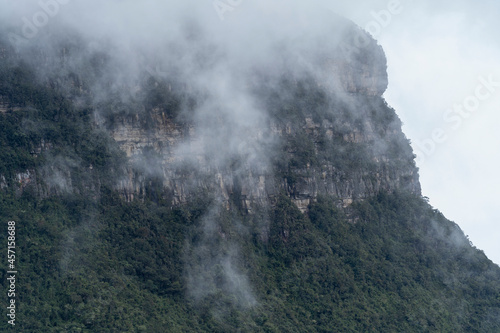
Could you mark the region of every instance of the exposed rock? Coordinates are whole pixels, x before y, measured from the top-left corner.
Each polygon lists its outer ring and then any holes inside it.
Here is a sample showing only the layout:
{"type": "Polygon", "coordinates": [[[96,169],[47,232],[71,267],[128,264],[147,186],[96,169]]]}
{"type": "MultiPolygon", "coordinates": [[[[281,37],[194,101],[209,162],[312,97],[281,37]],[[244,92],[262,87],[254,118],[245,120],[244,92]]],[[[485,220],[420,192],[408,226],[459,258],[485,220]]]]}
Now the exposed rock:
{"type": "MultiPolygon", "coordinates": [[[[418,173],[412,161],[413,155],[404,155],[397,157],[389,157],[386,148],[376,148],[378,142],[390,143],[404,142],[405,138],[401,131],[399,123],[389,124],[382,134],[376,133],[375,128],[379,126],[370,122],[368,115],[364,115],[365,119],[363,132],[352,124],[345,124],[351,131],[341,135],[344,141],[359,145],[365,144],[372,149],[372,169],[359,168],[347,170],[327,161],[320,165],[293,168],[294,179],[292,183],[285,177],[281,178],[269,170],[239,170],[237,175],[231,168],[223,169],[206,166],[204,175],[182,168],[183,161],[188,160],[203,164],[204,157],[197,148],[197,142],[194,128],[183,128],[162,117],[159,110],[154,110],[154,118],[157,122],[149,132],[141,130],[139,121],[132,119],[127,122],[124,118],[112,132],[115,139],[131,159],[131,164],[143,158],[142,151],[147,148],[153,148],[160,158],[149,172],[160,177],[167,197],[171,199],[173,204],[185,203],[201,189],[206,189],[213,193],[217,193],[229,203],[231,195],[235,195],[247,211],[252,212],[254,205],[267,202],[281,191],[285,192],[302,211],[306,211],[309,204],[322,194],[327,194],[338,198],[339,206],[347,206],[356,200],[360,200],[374,195],[381,191],[392,192],[398,190],[420,194],[418,173]],[[183,150],[184,156],[179,155],[176,146],[182,143],[191,149],[183,150]],[[396,162],[400,164],[397,168],[391,165],[396,162]]],[[[310,117],[305,117],[303,128],[296,130],[291,123],[270,123],[271,131],[282,140],[293,136],[303,130],[314,143],[317,151],[322,131],[331,140],[338,134],[333,124],[327,120],[316,122],[310,117]]],[[[145,193],[150,179],[147,172],[134,172],[131,167],[126,178],[119,185],[120,192],[129,200],[141,198],[145,193]]],[[[203,170],[203,166],[198,165],[195,170],[203,170]]],[[[289,152],[292,157],[294,152],[289,152]]]]}
{"type": "MultiPolygon", "coordinates": [[[[268,203],[281,193],[288,195],[303,212],[320,195],[326,194],[336,197],[339,205],[344,207],[380,192],[407,191],[420,194],[420,187],[411,149],[401,129],[401,123],[392,109],[382,105],[382,95],[387,87],[386,59],[382,49],[370,36],[368,45],[354,50],[352,54],[344,54],[340,48],[324,48],[334,53],[311,58],[312,66],[319,66],[319,74],[313,74],[313,86],[325,93],[329,98],[343,100],[346,110],[336,105],[322,110],[309,110],[307,105],[302,105],[299,115],[272,116],[264,128],[251,128],[248,142],[255,141],[250,137],[269,133],[281,145],[273,152],[281,156],[267,156],[271,161],[264,166],[244,165],[235,166],[208,163],[203,140],[195,125],[178,121],[166,108],[153,106],[145,111],[143,105],[135,112],[116,113],[111,123],[96,113],[96,126],[108,128],[112,136],[130,160],[123,177],[117,181],[116,189],[129,201],[145,198],[152,187],[161,189],[161,197],[175,205],[185,203],[200,192],[214,193],[228,204],[236,203],[251,213],[256,205],[268,203]],[[287,167],[279,166],[280,158],[289,163],[287,167]],[[298,148],[304,141],[308,144],[303,152],[298,148]],[[300,161],[297,165],[289,162],[293,160],[300,161]],[[376,115],[382,109],[386,114],[376,115]],[[341,112],[350,114],[345,118],[341,112]]],[[[45,179],[44,185],[36,187],[38,193],[43,196],[71,191],[85,191],[99,188],[101,180],[91,180],[80,189],[72,182],[72,166],[59,165],[41,170],[31,170],[16,176],[21,191],[29,184],[37,184],[40,178],[45,179]]],[[[76,75],[67,79],[80,95],[91,94],[82,88],[82,83],[76,75]]],[[[165,87],[166,94],[191,90],[182,82],[177,88],[170,81],[165,87]]],[[[51,144],[43,142],[31,152],[35,156],[53,148],[51,144]]],[[[5,102],[0,95],[0,113],[20,110],[5,102]]],[[[43,64],[60,61],[40,52],[37,59],[43,64]]],[[[92,166],[80,166],[86,168],[84,173],[90,180],[93,176],[92,166]]],[[[293,74],[288,89],[296,89],[299,84],[293,74]]],[[[359,33],[357,27],[347,29],[347,35],[359,33]]],[[[0,177],[0,188],[6,188],[7,182],[0,177]]]]}

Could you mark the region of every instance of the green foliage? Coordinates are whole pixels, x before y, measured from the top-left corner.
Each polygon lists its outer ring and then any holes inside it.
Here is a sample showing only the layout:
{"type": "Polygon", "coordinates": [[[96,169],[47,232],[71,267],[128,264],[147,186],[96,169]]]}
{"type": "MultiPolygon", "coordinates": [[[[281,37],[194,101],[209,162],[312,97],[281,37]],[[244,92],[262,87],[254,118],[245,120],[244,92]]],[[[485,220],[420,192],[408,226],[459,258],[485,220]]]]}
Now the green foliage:
{"type": "MultiPolygon", "coordinates": [[[[125,202],[110,183],[123,167],[124,156],[109,136],[91,125],[92,108],[74,106],[66,96],[31,80],[33,75],[25,64],[0,62],[0,94],[9,104],[21,108],[0,115],[0,172],[8,182],[13,174],[34,168],[38,172],[48,165],[70,168],[76,190],[63,195],[39,197],[28,188],[18,192],[13,184],[8,184],[10,190],[0,190],[0,224],[14,219],[17,228],[18,312],[15,331],[26,332],[500,332],[500,269],[469,243],[461,230],[421,198],[406,193],[380,194],[343,210],[337,207],[335,198],[320,196],[304,215],[285,194],[279,194],[272,206],[255,207],[251,216],[241,208],[241,196],[232,193],[230,210],[221,209],[210,193],[202,192],[186,205],[174,207],[162,196],[160,180],[151,175],[143,201],[125,202]],[[187,269],[194,262],[209,271],[194,271],[214,280],[204,297],[194,298],[187,269]],[[247,278],[248,285],[224,275],[225,258],[231,261],[229,267],[247,278]],[[242,304],[240,295],[226,286],[231,283],[254,297],[254,304],[242,304]],[[43,143],[51,145],[50,153],[36,151],[43,143]],[[53,157],[65,157],[64,164],[53,157]]],[[[372,170],[371,158],[377,147],[372,143],[347,142],[342,135],[364,126],[360,118],[350,112],[355,105],[327,100],[326,95],[314,82],[306,80],[298,84],[287,82],[290,93],[284,100],[269,98],[276,102],[273,117],[294,128],[294,134],[285,134],[283,154],[275,159],[276,170],[293,185],[300,170],[321,166],[326,161],[343,172],[357,169],[372,170]],[[329,139],[324,128],[308,130],[303,120],[310,115],[316,123],[320,110],[331,110],[324,118],[333,124],[336,135],[329,139]]],[[[374,130],[380,138],[389,137],[387,126],[397,128],[399,122],[393,111],[381,100],[366,98],[364,113],[373,118],[374,130]]],[[[148,108],[162,107],[173,119],[181,105],[165,85],[154,86],[147,98],[148,108]]],[[[411,155],[405,138],[396,138],[383,148],[390,157],[402,157],[391,166],[395,169],[411,155]]],[[[97,75],[105,59],[97,57],[90,76],[97,75]]],[[[121,104],[103,105],[112,114],[121,104]]],[[[7,239],[7,228],[0,228],[0,239],[7,239]]],[[[154,151],[146,151],[145,159],[155,160],[154,151]]],[[[0,330],[8,332],[10,328],[3,319],[0,330]]],[[[7,298],[2,297],[0,306],[5,310],[7,298]]],[[[4,271],[1,283],[5,289],[7,282],[4,271]]]]}
{"type": "MultiPolygon", "coordinates": [[[[232,306],[223,294],[216,294],[199,303],[186,297],[187,287],[184,272],[186,239],[196,239],[199,229],[193,228],[206,214],[210,202],[199,202],[190,208],[175,209],[150,202],[125,203],[112,191],[105,190],[98,204],[90,202],[84,197],[46,199],[38,202],[26,197],[16,198],[8,194],[0,194],[0,221],[17,220],[19,269],[22,275],[18,284],[19,296],[18,325],[21,330],[50,332],[69,331],[95,332],[106,331],[189,331],[328,332],[432,331],[447,332],[496,332],[500,327],[497,314],[500,306],[500,269],[489,261],[482,252],[472,247],[457,226],[447,220],[420,198],[405,194],[383,195],[354,205],[347,214],[334,206],[332,198],[322,197],[310,207],[309,215],[303,215],[286,196],[281,196],[270,214],[268,239],[240,237],[231,223],[222,227],[228,238],[221,238],[218,242],[237,240],[240,247],[239,265],[245,265],[258,303],[247,309],[232,306]],[[229,311],[217,314],[215,306],[229,311]]],[[[240,217],[258,237],[257,217],[240,217]]]]}
{"type": "MultiPolygon", "coordinates": [[[[74,174],[81,174],[79,167],[83,166],[90,167],[105,181],[112,175],[117,175],[119,166],[124,162],[124,155],[108,134],[93,127],[90,120],[94,110],[86,108],[76,108],[71,101],[53,89],[41,85],[32,78],[36,75],[31,72],[26,64],[21,63],[12,67],[0,62],[0,95],[7,104],[14,106],[16,110],[0,115],[0,174],[10,181],[15,173],[21,172],[41,166],[56,156],[63,156],[78,163],[73,168],[74,174]],[[51,147],[50,156],[44,151],[47,146],[51,147]]],[[[73,179],[81,186],[85,176],[81,175],[80,179],[73,179]]]]}
{"type": "Polygon", "coordinates": [[[401,122],[392,108],[379,96],[368,96],[362,95],[350,96],[338,91],[327,91],[312,78],[295,78],[285,76],[278,80],[269,79],[267,84],[260,88],[257,92],[264,102],[266,109],[270,111],[271,118],[280,131],[282,136],[280,153],[273,157],[273,162],[278,175],[285,179],[292,187],[300,176],[310,176],[306,173],[321,172],[324,165],[332,166],[336,173],[348,176],[361,170],[372,173],[396,173],[402,170],[415,168],[413,161],[414,157],[409,142],[401,132],[401,122]],[[381,158],[387,158],[381,163],[381,158]]]}

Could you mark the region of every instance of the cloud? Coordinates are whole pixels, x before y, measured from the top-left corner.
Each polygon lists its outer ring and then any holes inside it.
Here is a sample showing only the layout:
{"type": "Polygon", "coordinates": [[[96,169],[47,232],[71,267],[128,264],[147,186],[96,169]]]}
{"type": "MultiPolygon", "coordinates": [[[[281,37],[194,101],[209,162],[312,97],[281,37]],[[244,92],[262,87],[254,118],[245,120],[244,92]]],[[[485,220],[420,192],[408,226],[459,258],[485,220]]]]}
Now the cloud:
{"type": "MultiPolygon", "coordinates": [[[[186,243],[184,256],[185,266],[185,271],[189,297],[197,303],[214,297],[218,302],[222,301],[215,311],[219,311],[218,315],[224,315],[223,311],[227,310],[226,302],[243,309],[247,309],[257,305],[257,301],[243,266],[244,261],[239,252],[239,245],[232,240],[229,231],[234,228],[227,229],[223,226],[224,215],[222,205],[219,201],[219,205],[214,205],[208,213],[203,217],[199,226],[196,231],[196,241],[190,240],[186,243]]],[[[233,225],[238,223],[233,220],[233,225]]]]}

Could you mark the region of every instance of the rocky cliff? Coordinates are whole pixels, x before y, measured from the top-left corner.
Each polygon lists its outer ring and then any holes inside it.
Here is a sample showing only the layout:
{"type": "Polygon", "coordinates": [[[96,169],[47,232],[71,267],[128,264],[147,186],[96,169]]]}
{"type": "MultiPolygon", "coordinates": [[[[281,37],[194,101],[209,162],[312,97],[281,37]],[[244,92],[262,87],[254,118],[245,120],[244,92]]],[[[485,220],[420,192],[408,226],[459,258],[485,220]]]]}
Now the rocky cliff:
{"type": "MultiPolygon", "coordinates": [[[[118,188],[129,201],[144,196],[154,177],[158,178],[164,191],[163,196],[175,204],[184,203],[201,190],[219,194],[228,206],[233,197],[250,213],[254,205],[268,202],[280,192],[285,192],[303,212],[320,195],[331,195],[338,198],[338,205],[346,207],[356,200],[371,197],[380,192],[405,191],[420,195],[418,172],[413,161],[414,156],[407,140],[401,130],[401,123],[394,111],[385,102],[382,96],[387,87],[386,59],[381,47],[373,39],[369,45],[347,55],[338,47],[328,59],[319,61],[321,75],[307,77],[280,77],[276,79],[261,76],[253,97],[263,102],[259,106],[270,116],[263,128],[251,128],[246,139],[252,143],[259,133],[268,133],[275,145],[274,149],[259,152],[273,155],[265,167],[222,165],[209,164],[207,146],[203,141],[211,139],[198,135],[197,124],[181,124],[171,115],[172,108],[157,105],[146,112],[136,112],[132,115],[115,117],[107,125],[113,137],[130,159],[132,166],[145,159],[145,151],[154,151],[159,159],[151,160],[146,172],[143,166],[138,169],[130,168],[118,188]]],[[[170,84],[163,88],[163,93],[175,95],[170,84]]],[[[218,124],[221,131],[232,125],[221,120],[218,124]]],[[[350,42],[348,31],[343,42],[350,42]]],[[[350,33],[360,33],[353,27],[350,33]]]]}
{"type": "MultiPolygon", "coordinates": [[[[96,91],[92,89],[101,74],[83,73],[69,65],[74,50],[66,45],[56,52],[31,50],[30,62],[47,72],[54,66],[58,68],[37,81],[45,89],[54,90],[67,94],[76,109],[85,107],[94,109],[94,128],[103,129],[110,134],[128,158],[127,164],[121,167],[122,175],[114,180],[114,188],[128,200],[142,199],[154,192],[155,199],[162,199],[175,205],[185,203],[200,193],[209,193],[228,205],[235,204],[252,213],[256,205],[269,204],[279,193],[286,193],[303,212],[320,194],[337,197],[339,206],[347,207],[354,201],[371,197],[380,192],[402,191],[420,194],[420,185],[412,151],[401,129],[401,123],[394,111],[385,102],[382,96],[387,87],[386,59],[382,48],[366,34],[368,43],[362,47],[355,47],[353,37],[362,32],[351,23],[331,45],[316,53],[285,50],[280,56],[284,59],[278,71],[271,74],[266,69],[252,68],[253,74],[239,82],[245,89],[244,99],[252,99],[253,111],[240,111],[247,106],[227,103],[221,97],[209,118],[200,111],[204,108],[202,96],[212,91],[201,91],[182,78],[160,77],[151,72],[131,89],[137,96],[122,104],[116,102],[111,92],[96,102],[96,91]],[[350,44],[349,52],[345,52],[345,43],[350,44]]],[[[28,186],[35,186],[35,192],[42,196],[100,188],[102,182],[94,174],[92,162],[82,166],[82,162],[53,160],[54,145],[49,138],[41,136],[30,148],[31,156],[45,155],[47,161],[41,165],[15,173],[12,178],[21,191],[28,186]],[[75,174],[79,169],[84,170],[91,184],[76,185],[75,174]]],[[[5,96],[0,98],[0,112],[12,114],[23,111],[23,105],[16,105],[5,96]]],[[[86,60],[96,73],[104,72],[107,57],[99,53],[86,60]]],[[[3,45],[1,49],[4,63],[23,56],[3,45]]],[[[241,86],[229,91],[234,95],[241,94],[241,86]]],[[[324,45],[332,35],[318,37],[324,45]]],[[[33,109],[33,105],[25,103],[24,107],[33,109]]],[[[2,188],[7,188],[7,181],[2,181],[2,188]]],[[[212,73],[211,80],[219,78],[212,73]]]]}

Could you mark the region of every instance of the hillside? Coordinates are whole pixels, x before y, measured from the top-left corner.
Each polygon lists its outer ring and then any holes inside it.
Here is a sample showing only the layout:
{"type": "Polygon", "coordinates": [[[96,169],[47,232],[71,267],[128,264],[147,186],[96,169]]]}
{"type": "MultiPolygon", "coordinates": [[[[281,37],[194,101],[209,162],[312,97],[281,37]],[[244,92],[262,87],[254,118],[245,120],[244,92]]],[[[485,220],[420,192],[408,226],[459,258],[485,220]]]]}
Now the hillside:
{"type": "MultiPolygon", "coordinates": [[[[71,30],[64,35],[48,29],[39,33],[38,40],[23,45],[9,38],[7,30],[0,34],[0,221],[16,221],[17,312],[15,329],[4,320],[0,325],[3,331],[37,332],[500,332],[500,269],[470,243],[456,223],[449,221],[422,198],[413,153],[396,113],[382,98],[388,82],[385,54],[377,42],[346,20],[335,18],[322,35],[303,35],[277,41],[265,54],[250,61],[211,40],[194,26],[184,31],[183,44],[167,43],[152,52],[106,45],[71,30]],[[360,33],[368,42],[361,48],[354,43],[360,33]],[[157,53],[168,58],[158,61],[157,53]]],[[[8,288],[6,268],[1,283],[8,288]]],[[[7,240],[7,226],[0,233],[7,240]]],[[[7,309],[6,297],[0,303],[7,309]]]]}

